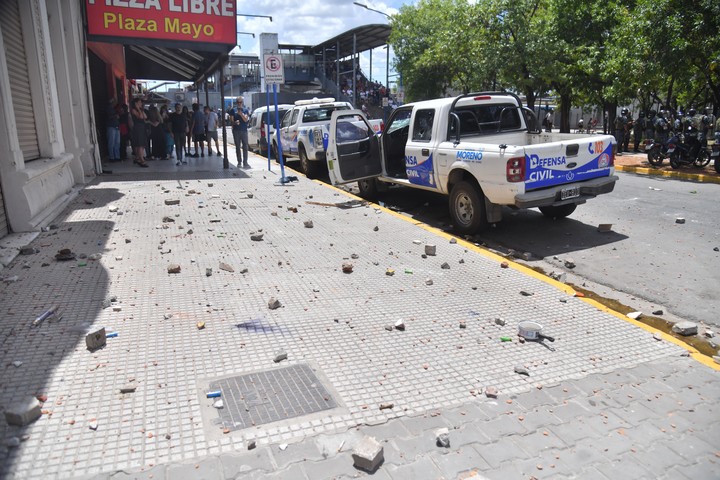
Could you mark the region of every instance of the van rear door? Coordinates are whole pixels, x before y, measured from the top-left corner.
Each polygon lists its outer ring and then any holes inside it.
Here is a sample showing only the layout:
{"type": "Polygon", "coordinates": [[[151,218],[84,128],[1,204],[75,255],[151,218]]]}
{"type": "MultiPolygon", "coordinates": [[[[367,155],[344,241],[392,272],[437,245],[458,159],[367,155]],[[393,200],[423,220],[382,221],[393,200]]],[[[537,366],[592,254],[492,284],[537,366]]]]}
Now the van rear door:
{"type": "Polygon", "coordinates": [[[382,175],[382,162],[379,139],[363,113],[359,110],[337,110],[332,112],[326,160],[330,179],[333,185],[348,183],[362,179],[376,177],[382,175]]]}

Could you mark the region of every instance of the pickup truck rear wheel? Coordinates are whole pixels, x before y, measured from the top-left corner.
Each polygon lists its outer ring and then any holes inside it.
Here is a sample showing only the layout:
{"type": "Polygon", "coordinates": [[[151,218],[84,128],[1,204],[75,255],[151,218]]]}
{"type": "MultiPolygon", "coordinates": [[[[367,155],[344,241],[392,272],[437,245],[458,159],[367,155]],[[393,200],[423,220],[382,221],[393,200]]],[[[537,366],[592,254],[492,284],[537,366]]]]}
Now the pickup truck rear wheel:
{"type": "Polygon", "coordinates": [[[484,196],[477,186],[465,181],[461,181],[452,188],[449,199],[450,214],[453,220],[455,230],[462,234],[472,234],[482,229],[487,226],[487,222],[484,196]]]}
{"type": "Polygon", "coordinates": [[[279,157],[278,152],[277,144],[274,142],[272,142],[271,151],[272,149],[272,156],[273,156],[276,163],[279,163],[280,161],[279,157]]]}
{"type": "Polygon", "coordinates": [[[539,207],[539,209],[544,216],[548,218],[560,219],[568,216],[574,212],[577,206],[576,204],[566,204],[559,206],[551,206],[539,207]]]}
{"type": "Polygon", "coordinates": [[[301,145],[299,148],[299,157],[302,169],[307,178],[313,179],[318,177],[319,169],[319,162],[314,162],[309,160],[306,153],[304,146],[301,145]]]}

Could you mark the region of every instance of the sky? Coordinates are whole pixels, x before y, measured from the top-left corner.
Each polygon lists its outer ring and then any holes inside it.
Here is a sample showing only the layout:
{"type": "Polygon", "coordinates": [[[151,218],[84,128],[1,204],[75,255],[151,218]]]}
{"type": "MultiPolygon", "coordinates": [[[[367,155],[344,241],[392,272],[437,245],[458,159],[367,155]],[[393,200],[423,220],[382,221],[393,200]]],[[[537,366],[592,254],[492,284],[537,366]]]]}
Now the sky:
{"type": "MultiPolygon", "coordinates": [[[[235,49],[232,53],[260,55],[258,43],[260,33],[277,33],[279,44],[315,45],[332,38],[343,32],[362,25],[388,23],[386,16],[353,4],[353,0],[272,0],[268,1],[250,0],[238,0],[238,32],[255,33],[255,38],[247,34],[238,34],[239,49],[235,49]],[[272,22],[266,18],[246,17],[241,14],[272,16],[272,22]]],[[[414,0],[357,1],[371,8],[391,15],[397,13],[402,4],[414,4],[414,0]]],[[[373,52],[373,80],[377,79],[384,83],[386,76],[386,51],[379,48],[373,52]]],[[[369,74],[369,54],[361,55],[360,65],[366,75],[369,74]]],[[[391,78],[394,72],[391,68],[391,78]]]]}
{"type": "MultiPolygon", "coordinates": [[[[243,32],[237,35],[238,46],[231,53],[235,54],[260,55],[259,46],[259,37],[261,33],[277,33],[279,44],[317,45],[355,27],[371,24],[384,24],[388,22],[387,16],[354,4],[352,0],[237,0],[237,32],[243,32]],[[246,15],[272,16],[272,22],[268,18],[245,16],[246,15]]],[[[356,0],[372,9],[391,15],[397,13],[404,4],[415,4],[418,0],[400,0],[370,1],[356,0]]],[[[386,51],[380,47],[373,51],[372,60],[372,78],[384,84],[386,79],[387,60],[386,51]]],[[[360,54],[360,67],[367,76],[370,72],[369,53],[360,54]]],[[[149,81],[148,86],[157,88],[161,91],[181,84],[164,85],[159,82],[149,81]]],[[[396,72],[390,67],[390,84],[396,77],[396,72]]],[[[392,65],[393,58],[391,49],[390,61],[392,65]]]]}

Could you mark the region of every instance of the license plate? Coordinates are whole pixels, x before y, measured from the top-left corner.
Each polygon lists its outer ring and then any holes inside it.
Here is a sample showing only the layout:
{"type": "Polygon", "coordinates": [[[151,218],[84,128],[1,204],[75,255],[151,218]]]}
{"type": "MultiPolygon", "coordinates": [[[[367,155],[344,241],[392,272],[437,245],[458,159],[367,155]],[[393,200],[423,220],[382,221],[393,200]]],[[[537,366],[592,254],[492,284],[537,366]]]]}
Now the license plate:
{"type": "Polygon", "coordinates": [[[675,148],[668,148],[667,153],[673,153],[675,150],[675,148]]]}
{"type": "Polygon", "coordinates": [[[572,187],[568,188],[565,188],[561,190],[560,195],[560,199],[563,200],[578,197],[580,194],[580,188],[578,187],[572,187]]]}

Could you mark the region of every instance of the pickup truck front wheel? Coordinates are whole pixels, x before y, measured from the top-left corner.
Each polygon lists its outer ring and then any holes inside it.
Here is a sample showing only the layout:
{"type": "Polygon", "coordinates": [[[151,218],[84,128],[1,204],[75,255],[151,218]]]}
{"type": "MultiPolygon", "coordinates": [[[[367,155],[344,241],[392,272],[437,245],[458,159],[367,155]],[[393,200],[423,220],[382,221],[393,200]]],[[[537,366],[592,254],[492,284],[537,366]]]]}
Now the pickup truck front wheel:
{"type": "Polygon", "coordinates": [[[359,195],[364,199],[372,201],[378,198],[378,183],[376,179],[372,178],[367,179],[363,179],[358,181],[359,195]]]}
{"type": "Polygon", "coordinates": [[[312,179],[317,178],[319,173],[319,162],[310,161],[305,150],[304,146],[301,145],[299,148],[299,157],[302,169],[307,178],[312,179]]]}
{"type": "Polygon", "coordinates": [[[453,220],[455,230],[462,234],[472,234],[482,229],[487,226],[484,196],[478,187],[466,181],[461,181],[452,188],[449,199],[450,214],[453,220]]]}
{"type": "Polygon", "coordinates": [[[553,206],[539,207],[539,209],[544,216],[548,218],[559,219],[567,217],[575,211],[577,205],[572,203],[559,206],[553,206]]]}

